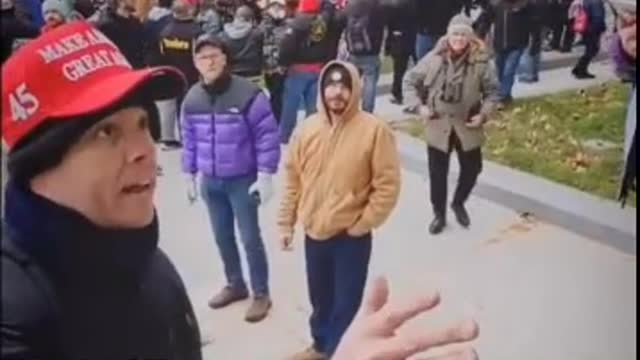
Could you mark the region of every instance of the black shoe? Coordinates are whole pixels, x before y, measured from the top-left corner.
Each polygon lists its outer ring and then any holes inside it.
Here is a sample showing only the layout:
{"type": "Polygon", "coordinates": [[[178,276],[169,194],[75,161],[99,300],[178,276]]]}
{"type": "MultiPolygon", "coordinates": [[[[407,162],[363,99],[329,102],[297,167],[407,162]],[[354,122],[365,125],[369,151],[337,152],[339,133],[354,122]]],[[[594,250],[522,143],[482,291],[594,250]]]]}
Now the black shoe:
{"type": "Polygon", "coordinates": [[[442,232],[446,226],[446,222],[445,218],[440,216],[436,216],[432,222],[429,227],[429,230],[430,234],[435,235],[442,233],[442,232]]]}
{"type": "Polygon", "coordinates": [[[403,99],[395,96],[392,96],[391,101],[390,99],[391,104],[398,105],[403,105],[403,99]]]}
{"type": "Polygon", "coordinates": [[[575,69],[572,72],[572,73],[576,78],[581,80],[588,79],[595,79],[596,77],[596,76],[586,71],[579,71],[575,69]]]}
{"type": "Polygon", "coordinates": [[[169,140],[171,141],[164,141],[162,146],[162,150],[164,151],[168,151],[177,150],[182,148],[182,146],[181,142],[173,140],[169,140]]]}
{"type": "Polygon", "coordinates": [[[461,226],[465,228],[469,227],[471,222],[470,221],[469,215],[464,206],[465,205],[460,205],[452,204],[451,208],[455,215],[456,219],[461,226]]]}

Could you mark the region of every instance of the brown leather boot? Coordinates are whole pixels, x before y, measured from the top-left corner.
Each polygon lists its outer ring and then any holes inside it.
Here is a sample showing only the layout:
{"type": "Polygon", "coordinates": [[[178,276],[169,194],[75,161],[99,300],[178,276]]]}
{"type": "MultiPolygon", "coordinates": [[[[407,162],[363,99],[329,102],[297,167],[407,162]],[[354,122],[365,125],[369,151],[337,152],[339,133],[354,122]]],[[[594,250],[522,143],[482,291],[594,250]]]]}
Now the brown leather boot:
{"type": "Polygon", "coordinates": [[[329,357],[327,355],[320,352],[315,349],[316,348],[312,346],[301,352],[294,355],[290,358],[287,360],[329,360],[329,357]]]}
{"type": "Polygon", "coordinates": [[[223,289],[209,301],[208,305],[213,309],[220,309],[228,306],[236,302],[242,301],[247,299],[249,295],[246,290],[237,290],[228,286],[223,289]]]}
{"type": "Polygon", "coordinates": [[[247,312],[245,318],[246,321],[250,323],[256,323],[261,321],[266,318],[272,306],[271,299],[267,296],[255,297],[247,312]]]}

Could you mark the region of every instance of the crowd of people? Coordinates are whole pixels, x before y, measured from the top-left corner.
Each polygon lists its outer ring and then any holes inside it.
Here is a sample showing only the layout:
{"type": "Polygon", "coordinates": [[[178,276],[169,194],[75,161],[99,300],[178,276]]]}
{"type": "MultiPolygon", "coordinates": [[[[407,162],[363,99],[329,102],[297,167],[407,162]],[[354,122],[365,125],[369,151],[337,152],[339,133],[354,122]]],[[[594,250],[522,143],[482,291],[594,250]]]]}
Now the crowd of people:
{"type": "MultiPolygon", "coordinates": [[[[435,294],[401,309],[387,305],[388,290],[385,281],[376,281],[371,299],[362,306],[375,230],[383,225],[395,208],[401,187],[400,161],[393,131],[374,111],[381,53],[386,49],[401,63],[394,87],[394,100],[425,120],[433,218],[428,231],[437,236],[446,226],[448,173],[451,152],[456,150],[461,167],[460,178],[450,208],[463,228],[472,225],[465,205],[482,170],[483,126],[500,106],[508,103],[523,53],[535,63],[543,41],[540,6],[533,1],[503,0],[484,2],[433,1],[429,7],[408,0],[272,1],[267,3],[219,1],[199,4],[189,0],[156,3],[141,22],[131,0],[113,0],[87,11],[80,3],[46,0],[42,5],[42,29],[20,18],[13,0],[3,0],[3,14],[11,13],[13,37],[34,37],[16,50],[3,44],[2,91],[2,133],[8,156],[9,179],[2,239],[3,285],[2,355],[8,359],[35,358],[147,358],[200,359],[200,333],[183,282],[158,244],[158,222],[153,201],[157,172],[155,142],[167,150],[180,149],[189,201],[204,200],[224,268],[226,285],[208,301],[211,309],[220,309],[252,297],[244,319],[251,323],[263,321],[271,311],[270,272],[257,210],[273,197],[273,175],[282,170],[285,181],[277,223],[282,250],[292,250],[297,224],[303,227],[308,291],[312,309],[310,320],[311,346],[290,358],[296,360],[404,359],[428,348],[473,340],[479,335],[476,323],[469,321],[412,336],[394,332],[403,322],[433,308],[439,300],[435,294]],[[250,287],[244,279],[237,239],[242,244],[249,269],[250,287]],[[304,106],[307,118],[297,126],[297,114],[304,106]],[[72,12],[90,21],[66,21],[72,12]],[[476,6],[480,7],[476,21],[468,14],[476,6]]],[[[616,0],[618,34],[612,51],[620,77],[635,82],[635,1],[616,0]]],[[[602,35],[605,11],[599,0],[583,0],[574,10],[574,22],[590,19],[581,33],[587,52],[573,71],[578,78],[588,77],[587,66],[594,54],[588,38],[602,35]]],[[[635,109],[629,109],[625,170],[621,199],[635,186],[635,109]]],[[[554,47],[562,47],[572,25],[562,21],[554,47]]],[[[445,359],[468,359],[477,356],[470,350],[445,359]]]]}
{"type": "MultiPolygon", "coordinates": [[[[500,87],[499,106],[508,105],[512,100],[512,89],[518,73],[521,82],[537,82],[543,48],[570,53],[576,40],[576,19],[584,14],[589,19],[578,35],[586,50],[572,71],[580,79],[594,78],[588,67],[600,50],[600,39],[606,29],[604,0],[428,0],[353,0],[174,0],[155,0],[150,10],[143,16],[137,13],[135,0],[110,0],[103,3],[89,0],[45,0],[39,8],[32,3],[41,0],[3,0],[2,16],[3,22],[2,56],[3,62],[15,47],[16,39],[31,38],[73,19],[85,18],[92,22],[116,44],[134,67],[169,65],[180,68],[191,86],[198,81],[198,73],[191,58],[192,44],[197,37],[205,33],[219,37],[227,46],[233,59],[231,72],[249,79],[268,91],[273,111],[280,128],[281,143],[287,144],[296,125],[298,110],[304,108],[308,117],[316,111],[317,81],[322,66],[332,59],[339,58],[355,64],[364,79],[362,107],[370,113],[375,110],[378,81],[382,67],[381,55],[389,55],[393,62],[392,103],[404,105],[402,82],[408,69],[430,52],[445,33],[450,19],[462,12],[469,16],[475,11],[474,31],[488,43],[495,60],[500,87]]],[[[179,110],[185,94],[179,94],[178,98],[160,102],[161,141],[166,149],[180,149],[179,110]]],[[[416,110],[406,106],[406,111],[410,113],[416,110]]]]}

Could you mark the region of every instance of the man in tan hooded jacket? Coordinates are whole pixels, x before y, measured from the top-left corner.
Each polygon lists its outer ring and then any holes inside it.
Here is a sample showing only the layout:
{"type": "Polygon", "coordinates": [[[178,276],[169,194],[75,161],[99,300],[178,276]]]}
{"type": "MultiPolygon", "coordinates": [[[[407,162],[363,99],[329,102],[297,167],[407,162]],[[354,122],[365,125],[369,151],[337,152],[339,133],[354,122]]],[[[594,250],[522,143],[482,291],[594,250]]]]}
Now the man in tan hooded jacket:
{"type": "Polygon", "coordinates": [[[296,132],[290,145],[286,168],[286,185],[278,222],[284,249],[290,249],[297,220],[302,223],[306,236],[305,247],[309,293],[313,311],[310,321],[313,346],[292,358],[302,360],[327,359],[332,356],[341,338],[359,308],[367,277],[372,241],[372,230],[382,225],[396,205],[400,187],[400,172],[398,155],[394,134],[384,121],[360,109],[362,82],[355,66],[341,62],[331,62],[324,69],[320,78],[319,112],[308,119],[296,132]]]}

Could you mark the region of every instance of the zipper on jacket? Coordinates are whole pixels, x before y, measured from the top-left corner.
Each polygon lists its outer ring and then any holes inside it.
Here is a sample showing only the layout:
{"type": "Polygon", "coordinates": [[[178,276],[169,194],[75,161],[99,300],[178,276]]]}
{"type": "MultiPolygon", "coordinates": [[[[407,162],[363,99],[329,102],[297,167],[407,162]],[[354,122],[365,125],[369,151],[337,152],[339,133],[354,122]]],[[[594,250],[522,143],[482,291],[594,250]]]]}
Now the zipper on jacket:
{"type": "Polygon", "coordinates": [[[505,50],[507,49],[508,31],[508,14],[509,10],[507,9],[505,9],[504,14],[504,20],[503,39],[504,43],[503,46],[503,50],[505,50]]]}

